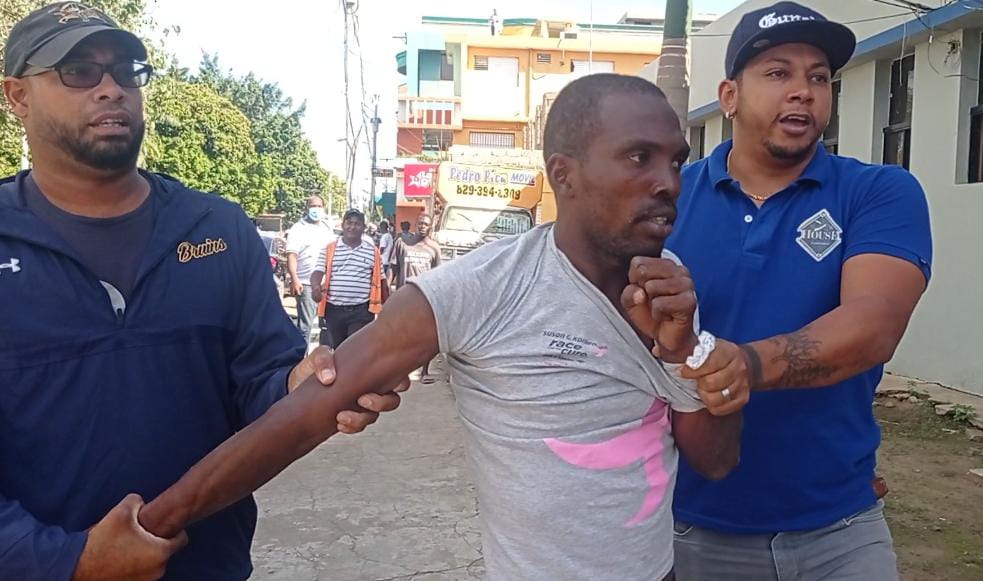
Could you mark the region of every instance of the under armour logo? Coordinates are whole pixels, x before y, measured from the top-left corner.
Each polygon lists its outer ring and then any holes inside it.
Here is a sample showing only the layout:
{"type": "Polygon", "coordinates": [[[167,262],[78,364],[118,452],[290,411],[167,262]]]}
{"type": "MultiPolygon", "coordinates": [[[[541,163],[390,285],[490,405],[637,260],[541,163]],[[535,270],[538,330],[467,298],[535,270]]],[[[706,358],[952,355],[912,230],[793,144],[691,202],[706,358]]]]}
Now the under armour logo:
{"type": "Polygon", "coordinates": [[[9,263],[0,264],[0,270],[9,269],[13,273],[18,273],[21,269],[19,266],[19,259],[15,258],[11,258],[9,263]]]}

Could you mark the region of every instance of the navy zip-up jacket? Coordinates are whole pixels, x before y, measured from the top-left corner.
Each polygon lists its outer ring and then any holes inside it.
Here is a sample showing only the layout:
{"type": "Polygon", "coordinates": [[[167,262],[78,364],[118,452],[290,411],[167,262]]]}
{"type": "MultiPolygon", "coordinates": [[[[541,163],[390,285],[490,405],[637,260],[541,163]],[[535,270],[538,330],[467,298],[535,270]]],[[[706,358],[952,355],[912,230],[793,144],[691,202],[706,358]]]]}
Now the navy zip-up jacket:
{"type": "MultiPolygon", "coordinates": [[[[132,295],[126,299],[103,284],[79,262],[70,246],[25,208],[22,186],[26,171],[0,184],[0,579],[69,581],[88,536],[86,532],[131,491],[150,501],[179,478],[193,464],[284,396],[289,370],[304,357],[304,342],[279,303],[266,251],[251,222],[238,206],[217,196],[195,192],[166,176],[144,173],[160,202],[153,232],[140,265],[132,295]]],[[[170,560],[165,580],[243,580],[252,573],[249,552],[258,512],[250,497],[188,528],[190,543],[170,560]]]]}

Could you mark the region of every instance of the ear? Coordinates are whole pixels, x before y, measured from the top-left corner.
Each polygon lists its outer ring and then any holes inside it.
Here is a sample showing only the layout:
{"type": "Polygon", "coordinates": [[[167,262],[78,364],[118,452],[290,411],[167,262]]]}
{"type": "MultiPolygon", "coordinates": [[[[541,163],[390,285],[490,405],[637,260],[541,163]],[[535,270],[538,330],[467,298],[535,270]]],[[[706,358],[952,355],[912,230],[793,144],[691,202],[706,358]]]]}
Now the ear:
{"type": "Polygon", "coordinates": [[[3,90],[8,105],[15,116],[23,120],[27,116],[29,108],[28,103],[28,93],[27,80],[8,76],[3,79],[3,90]]]}
{"type": "Polygon", "coordinates": [[[736,112],[738,105],[738,84],[736,80],[725,79],[719,84],[718,91],[718,97],[721,110],[725,113],[732,113],[736,112]]]}
{"type": "Polygon", "coordinates": [[[579,162],[574,158],[565,154],[555,153],[549,157],[546,163],[546,168],[547,176],[555,194],[559,197],[566,198],[571,196],[575,190],[574,184],[576,183],[579,162]]]}

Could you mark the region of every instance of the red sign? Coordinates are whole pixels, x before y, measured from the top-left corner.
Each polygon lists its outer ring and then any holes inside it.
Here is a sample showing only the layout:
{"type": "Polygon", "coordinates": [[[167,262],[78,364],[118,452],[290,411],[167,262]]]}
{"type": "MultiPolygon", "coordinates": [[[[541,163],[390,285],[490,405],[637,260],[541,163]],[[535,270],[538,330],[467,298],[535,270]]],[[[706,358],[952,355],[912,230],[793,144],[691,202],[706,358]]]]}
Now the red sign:
{"type": "Polygon", "coordinates": [[[433,194],[435,186],[435,177],[437,168],[437,164],[407,164],[404,168],[404,196],[408,199],[412,199],[429,198],[433,194]]]}

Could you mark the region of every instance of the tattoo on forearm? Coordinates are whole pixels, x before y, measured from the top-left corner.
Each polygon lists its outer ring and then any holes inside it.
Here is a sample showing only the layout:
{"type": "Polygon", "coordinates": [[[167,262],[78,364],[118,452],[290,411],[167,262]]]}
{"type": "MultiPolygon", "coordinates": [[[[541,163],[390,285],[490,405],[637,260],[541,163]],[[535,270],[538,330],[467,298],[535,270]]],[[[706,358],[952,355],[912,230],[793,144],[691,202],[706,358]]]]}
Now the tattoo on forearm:
{"type": "Polygon", "coordinates": [[[744,352],[747,357],[750,369],[750,388],[753,390],[759,389],[763,383],[763,367],[761,359],[755,348],[748,344],[739,344],[738,347],[744,352]]]}
{"type": "Polygon", "coordinates": [[[808,336],[808,327],[799,331],[782,336],[779,340],[784,339],[786,345],[782,354],[774,358],[773,362],[785,362],[787,366],[778,384],[783,387],[809,387],[817,380],[827,378],[835,371],[833,367],[819,363],[816,359],[821,342],[808,336]]]}

